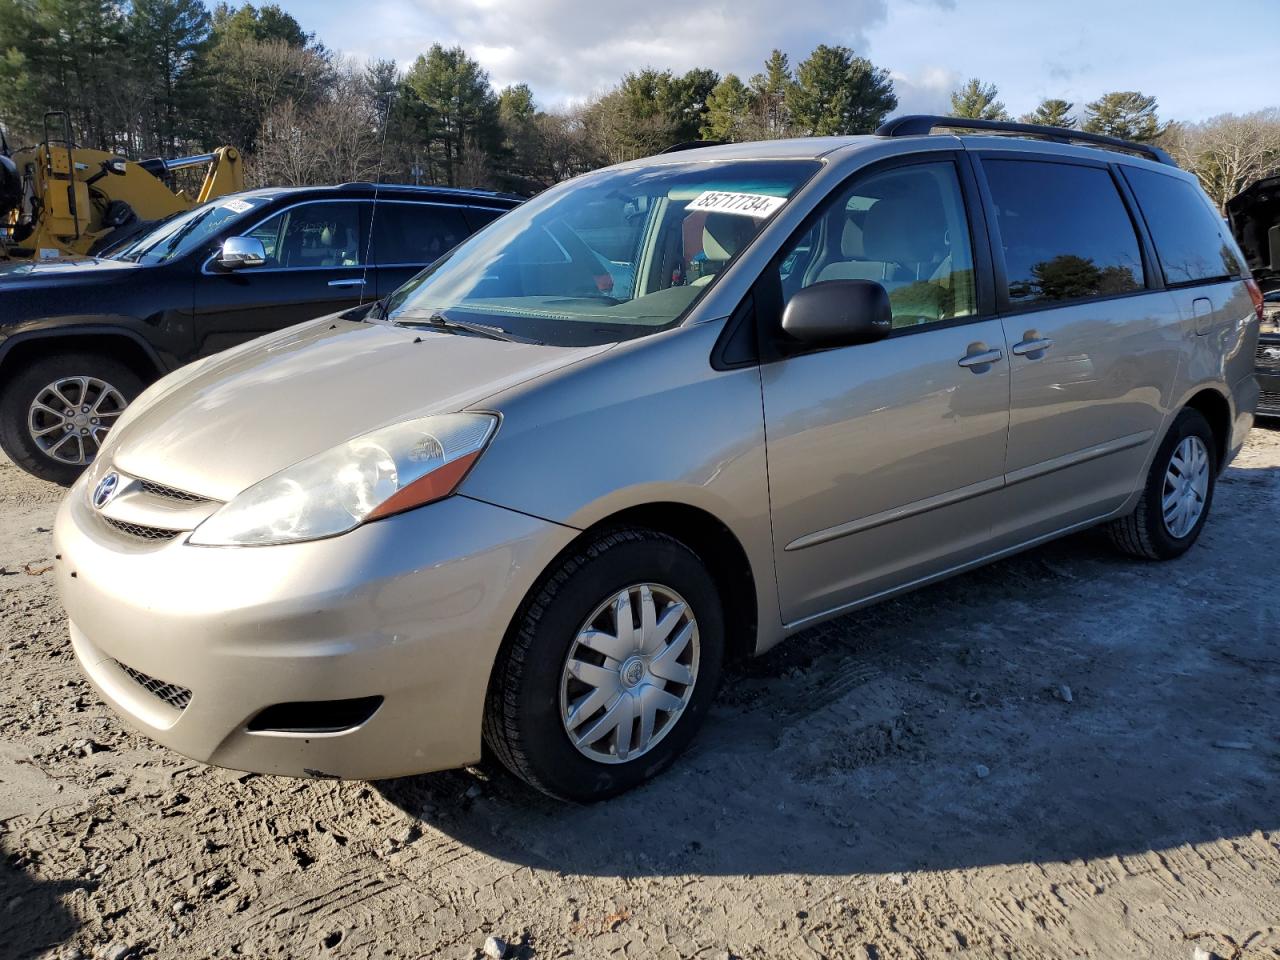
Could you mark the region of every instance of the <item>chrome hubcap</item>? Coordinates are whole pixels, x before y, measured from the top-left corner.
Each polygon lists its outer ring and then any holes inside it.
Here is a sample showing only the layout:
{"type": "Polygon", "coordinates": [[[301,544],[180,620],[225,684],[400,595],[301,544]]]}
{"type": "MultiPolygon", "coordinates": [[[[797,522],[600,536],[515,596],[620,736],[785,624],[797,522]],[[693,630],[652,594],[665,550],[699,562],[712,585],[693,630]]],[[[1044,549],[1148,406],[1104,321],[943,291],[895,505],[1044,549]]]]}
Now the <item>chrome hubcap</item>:
{"type": "Polygon", "coordinates": [[[62,463],[84,465],[93,461],[107,432],[126,407],[127,401],[118,389],[99,378],[84,376],[62,378],[39,391],[29,408],[28,427],[31,438],[44,454],[62,463]]]}
{"type": "Polygon", "coordinates": [[[631,586],[602,603],[583,624],[571,647],[562,674],[560,689],[561,716],[565,730],[578,752],[597,762],[617,763],[635,759],[650,751],[675,725],[688,704],[696,683],[699,660],[698,626],[689,605],[674,590],[657,584],[646,583],[631,586]]]}
{"type": "Polygon", "coordinates": [[[1209,483],[1209,453],[1200,437],[1191,436],[1182,440],[1175,450],[1167,470],[1162,491],[1162,509],[1165,528],[1172,537],[1180,539],[1190,533],[1204,512],[1209,483]]]}

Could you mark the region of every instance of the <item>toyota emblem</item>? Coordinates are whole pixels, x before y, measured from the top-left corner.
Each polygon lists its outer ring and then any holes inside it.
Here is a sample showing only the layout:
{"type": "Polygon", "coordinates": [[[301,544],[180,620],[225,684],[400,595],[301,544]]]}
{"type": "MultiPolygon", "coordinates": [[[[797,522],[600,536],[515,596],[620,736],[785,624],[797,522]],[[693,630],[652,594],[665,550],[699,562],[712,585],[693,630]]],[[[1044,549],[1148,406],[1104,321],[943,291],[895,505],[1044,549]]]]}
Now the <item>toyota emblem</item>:
{"type": "Polygon", "coordinates": [[[119,477],[117,473],[112,472],[104,476],[95,489],[92,500],[94,507],[100,510],[108,504],[117,492],[119,485],[119,477]]]}

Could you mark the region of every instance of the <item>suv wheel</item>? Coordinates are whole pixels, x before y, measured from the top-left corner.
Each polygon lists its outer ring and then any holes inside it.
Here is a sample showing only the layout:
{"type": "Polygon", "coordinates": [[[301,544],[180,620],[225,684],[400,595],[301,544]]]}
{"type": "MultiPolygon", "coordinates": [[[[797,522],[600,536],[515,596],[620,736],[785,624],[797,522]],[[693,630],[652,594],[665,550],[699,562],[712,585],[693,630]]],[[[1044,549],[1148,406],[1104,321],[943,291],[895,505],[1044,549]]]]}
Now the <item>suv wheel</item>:
{"type": "Polygon", "coordinates": [[[1108,529],[1113,543],[1123,552],[1142,559],[1165,560],[1181,556],[1195,543],[1209,515],[1217,477],[1216,446],[1212,430],[1202,414],[1193,409],[1184,409],[1177,417],[1154,459],[1139,503],[1132,514],[1112,522],[1108,529]]]}
{"type": "Polygon", "coordinates": [[[504,765],[533,786],[555,797],[585,802],[603,799],[631,788],[666,768],[691,740],[705,716],[718,686],[724,644],[722,611],[716,585],[697,556],[677,540],[651,531],[622,530],[605,534],[561,560],[545,578],[519,616],[495,666],[486,705],[485,740],[504,765]]]}
{"type": "Polygon", "coordinates": [[[13,377],[0,394],[0,446],[16,464],[36,477],[69,486],[95,457],[107,433],[128,404],[144,388],[141,380],[129,367],[112,358],[85,353],[49,355],[32,362],[13,377]]]}

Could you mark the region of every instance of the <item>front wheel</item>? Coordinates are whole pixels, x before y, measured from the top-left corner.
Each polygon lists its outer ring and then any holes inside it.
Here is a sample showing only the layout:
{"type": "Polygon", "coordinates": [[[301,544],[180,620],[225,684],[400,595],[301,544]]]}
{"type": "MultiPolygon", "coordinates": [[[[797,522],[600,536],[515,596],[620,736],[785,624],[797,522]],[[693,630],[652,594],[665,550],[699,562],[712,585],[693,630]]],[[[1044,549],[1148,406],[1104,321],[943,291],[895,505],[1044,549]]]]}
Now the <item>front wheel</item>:
{"type": "Polygon", "coordinates": [[[702,722],[718,687],[724,644],[723,614],[715,583],[697,556],[679,541],[658,532],[627,529],[605,534],[562,558],[546,576],[520,614],[494,668],[486,706],[485,741],[506,767],[536,788],[560,798],[586,802],[603,799],[629,789],[666,768],[687,745],[702,722]]]}
{"type": "Polygon", "coordinates": [[[127,406],[143,389],[143,382],[128,366],[113,358],[87,353],[67,353],[40,357],[15,374],[0,394],[0,447],[19,467],[42,479],[69,486],[96,456],[106,435],[127,406]]]}
{"type": "Polygon", "coordinates": [[[1124,553],[1143,559],[1164,560],[1176,558],[1186,552],[1197,540],[1209,515],[1216,483],[1217,469],[1216,443],[1211,427],[1200,412],[1187,408],[1178,415],[1152,463],[1141,498],[1133,513],[1112,522],[1109,531],[1113,544],[1124,553]]]}

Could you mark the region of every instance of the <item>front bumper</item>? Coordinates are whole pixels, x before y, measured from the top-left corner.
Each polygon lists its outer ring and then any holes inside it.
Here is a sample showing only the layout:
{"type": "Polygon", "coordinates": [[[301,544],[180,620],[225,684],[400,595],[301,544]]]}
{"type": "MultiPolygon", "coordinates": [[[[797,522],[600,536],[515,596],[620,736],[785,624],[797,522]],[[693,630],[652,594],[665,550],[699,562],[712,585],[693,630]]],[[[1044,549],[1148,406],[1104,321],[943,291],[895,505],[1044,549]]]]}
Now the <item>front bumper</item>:
{"type": "Polygon", "coordinates": [[[163,544],[140,542],[105,525],[87,503],[81,483],[73,487],[59,510],[54,532],[57,585],[68,614],[73,648],[84,672],[107,703],[135,728],[187,757],[227,767],[273,774],[375,779],[463,766],[479,759],[485,693],[495,653],[519,604],[544,567],[575,535],[575,530],[460,496],[358,528],[340,537],[300,544],[251,548],[190,547],[184,535],[163,544]],[[265,708],[282,703],[342,700],[383,697],[372,717],[338,733],[251,731],[248,723],[265,708]]]}

